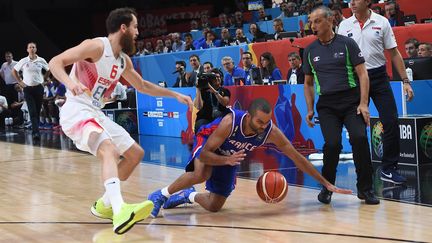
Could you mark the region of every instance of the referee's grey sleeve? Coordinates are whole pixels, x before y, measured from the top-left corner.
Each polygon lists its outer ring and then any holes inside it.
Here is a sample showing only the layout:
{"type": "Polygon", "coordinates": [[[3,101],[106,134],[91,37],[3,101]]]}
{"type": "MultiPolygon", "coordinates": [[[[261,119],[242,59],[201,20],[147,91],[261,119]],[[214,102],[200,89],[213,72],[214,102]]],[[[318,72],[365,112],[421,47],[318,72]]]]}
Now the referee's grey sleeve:
{"type": "Polygon", "coordinates": [[[365,60],[358,45],[357,44],[353,39],[347,37],[346,40],[346,45],[350,60],[354,67],[365,62],[365,60]]]}
{"type": "Polygon", "coordinates": [[[311,69],[312,69],[310,65],[309,59],[309,55],[310,49],[308,48],[306,48],[303,54],[303,61],[302,68],[305,75],[312,75],[312,73],[311,69]]]}

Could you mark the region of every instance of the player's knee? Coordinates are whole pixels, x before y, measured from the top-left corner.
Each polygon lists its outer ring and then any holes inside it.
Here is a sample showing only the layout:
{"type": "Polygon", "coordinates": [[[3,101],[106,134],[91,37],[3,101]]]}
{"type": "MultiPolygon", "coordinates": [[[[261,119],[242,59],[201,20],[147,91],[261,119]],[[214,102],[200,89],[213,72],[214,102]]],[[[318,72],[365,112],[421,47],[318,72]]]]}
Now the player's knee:
{"type": "Polygon", "coordinates": [[[107,139],[101,142],[98,148],[97,153],[100,157],[107,157],[116,158],[120,158],[120,155],[117,149],[113,143],[112,142],[112,141],[107,139]]]}
{"type": "Polygon", "coordinates": [[[223,204],[217,203],[211,203],[208,208],[208,211],[213,212],[219,212],[222,208],[223,204]]]}

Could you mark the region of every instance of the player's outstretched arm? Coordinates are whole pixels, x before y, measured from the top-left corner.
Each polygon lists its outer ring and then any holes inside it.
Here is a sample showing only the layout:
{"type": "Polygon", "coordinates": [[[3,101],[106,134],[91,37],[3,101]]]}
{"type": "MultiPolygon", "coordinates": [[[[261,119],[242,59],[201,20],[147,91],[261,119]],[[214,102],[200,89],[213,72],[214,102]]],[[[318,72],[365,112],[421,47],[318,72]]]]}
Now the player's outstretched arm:
{"type": "Polygon", "coordinates": [[[79,95],[85,92],[86,88],[83,84],[79,83],[73,82],[65,71],[65,67],[71,65],[76,62],[82,60],[87,60],[93,62],[95,62],[99,60],[103,53],[103,41],[95,39],[90,40],[85,40],[79,45],[69,49],[58,55],[52,58],[49,63],[49,67],[51,72],[55,78],[61,82],[75,95],[79,95]]]}
{"type": "Polygon", "coordinates": [[[351,194],[352,192],[351,190],[343,189],[338,188],[325,179],[306,158],[297,151],[292,145],[283,133],[274,125],[267,141],[267,143],[272,143],[276,145],[278,149],[291,159],[292,159],[296,166],[302,171],[312,176],[313,177],[330,191],[338,193],[347,194],[351,194]]]}
{"type": "Polygon", "coordinates": [[[219,148],[228,137],[230,135],[232,126],[232,121],[233,117],[232,114],[229,114],[224,117],[215,130],[209,137],[206,142],[200,154],[200,161],[208,165],[217,166],[226,165],[230,165],[234,166],[240,164],[244,159],[246,155],[244,151],[245,150],[241,150],[232,154],[228,156],[223,155],[219,155],[215,153],[216,149],[219,148]]]}
{"type": "Polygon", "coordinates": [[[163,88],[148,81],[143,79],[134,69],[131,59],[128,57],[126,57],[126,68],[122,75],[131,85],[141,93],[147,94],[153,96],[158,96],[171,97],[175,98],[180,102],[189,106],[188,108],[192,110],[193,105],[192,101],[190,97],[170,90],[165,88],[163,88]]]}

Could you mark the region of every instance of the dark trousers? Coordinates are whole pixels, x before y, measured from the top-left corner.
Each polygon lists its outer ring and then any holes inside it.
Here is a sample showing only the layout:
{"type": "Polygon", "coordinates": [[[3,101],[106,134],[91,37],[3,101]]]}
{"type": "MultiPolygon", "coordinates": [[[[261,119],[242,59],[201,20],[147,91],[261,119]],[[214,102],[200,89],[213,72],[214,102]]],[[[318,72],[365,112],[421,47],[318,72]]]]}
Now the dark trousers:
{"type": "Polygon", "coordinates": [[[27,104],[31,122],[32,124],[32,134],[36,134],[39,133],[39,126],[40,112],[43,100],[43,87],[42,85],[38,85],[36,86],[28,86],[24,88],[24,97],[27,104]]]}
{"type": "Polygon", "coordinates": [[[334,184],[336,179],[336,170],[339,160],[339,155],[342,149],[341,136],[343,126],[344,124],[349,134],[349,141],[352,147],[354,163],[356,168],[357,178],[357,187],[358,191],[366,191],[372,189],[372,182],[373,170],[371,160],[368,140],[366,130],[366,124],[361,115],[357,115],[356,110],[360,100],[360,93],[357,88],[330,95],[320,96],[316,107],[318,112],[320,125],[325,142],[323,149],[324,157],[323,162],[322,175],[330,182],[334,184]]]}
{"type": "Polygon", "coordinates": [[[373,101],[379,113],[379,118],[383,126],[384,133],[382,138],[383,146],[383,150],[382,165],[383,169],[386,169],[397,166],[400,150],[399,138],[400,134],[397,109],[393,93],[390,85],[385,66],[379,68],[368,70],[370,82],[370,89],[369,96],[373,101]]]}
{"type": "Polygon", "coordinates": [[[15,84],[6,84],[5,87],[5,91],[4,93],[6,98],[9,105],[10,106],[13,102],[17,101],[18,95],[17,96],[17,91],[15,89],[15,84]]]}

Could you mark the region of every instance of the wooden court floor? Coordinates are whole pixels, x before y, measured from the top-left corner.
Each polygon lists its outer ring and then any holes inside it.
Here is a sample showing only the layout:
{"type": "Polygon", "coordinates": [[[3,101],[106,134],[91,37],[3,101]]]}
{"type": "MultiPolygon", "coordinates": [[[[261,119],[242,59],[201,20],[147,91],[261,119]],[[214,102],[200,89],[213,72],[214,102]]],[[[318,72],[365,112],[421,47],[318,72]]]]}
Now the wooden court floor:
{"type": "MultiPolygon", "coordinates": [[[[217,213],[211,213],[204,210],[198,205],[193,205],[162,211],[163,217],[144,220],[123,236],[113,234],[110,221],[100,220],[91,215],[89,209],[93,202],[102,195],[103,189],[100,177],[100,163],[92,156],[82,153],[0,142],[0,169],[2,173],[0,179],[0,242],[170,242],[413,242],[432,242],[432,208],[390,201],[383,201],[377,206],[364,205],[353,195],[334,195],[332,205],[323,205],[316,200],[317,190],[294,186],[290,186],[287,198],[278,204],[266,204],[259,199],[255,191],[255,180],[239,179],[236,189],[228,200],[223,210],[217,213]]],[[[130,179],[121,185],[126,202],[136,202],[144,200],[149,193],[168,184],[183,172],[182,170],[143,163],[136,170],[130,179]]],[[[204,190],[201,185],[197,190],[204,190]]]]}

